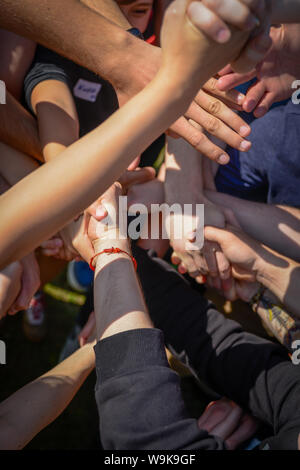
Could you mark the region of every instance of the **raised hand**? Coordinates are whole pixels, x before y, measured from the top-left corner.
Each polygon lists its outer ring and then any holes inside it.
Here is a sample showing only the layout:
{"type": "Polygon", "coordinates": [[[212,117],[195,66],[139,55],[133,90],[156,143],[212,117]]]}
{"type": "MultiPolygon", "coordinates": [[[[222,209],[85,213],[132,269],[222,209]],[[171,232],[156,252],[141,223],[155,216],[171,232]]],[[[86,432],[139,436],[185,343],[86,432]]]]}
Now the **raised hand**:
{"type": "Polygon", "coordinates": [[[258,64],[256,68],[247,74],[242,74],[234,73],[229,66],[220,72],[220,77],[218,81],[218,88],[223,91],[231,89],[254,78],[258,80],[249,88],[242,106],[244,111],[249,112],[254,112],[255,117],[259,118],[265,115],[273,103],[281,101],[290,98],[292,94],[295,90],[292,87],[293,82],[300,78],[300,61],[299,57],[300,43],[300,24],[291,24],[278,27],[272,27],[270,35],[273,43],[271,48],[262,62],[258,64]]]}
{"type": "Polygon", "coordinates": [[[195,25],[218,43],[223,43],[229,40],[231,36],[231,32],[226,23],[246,31],[252,31],[252,35],[249,41],[237,59],[232,62],[232,68],[237,72],[248,72],[256,66],[261,61],[271,45],[271,41],[269,37],[269,29],[271,24],[272,10],[272,0],[203,0],[200,2],[192,2],[188,8],[188,16],[195,25]]]}

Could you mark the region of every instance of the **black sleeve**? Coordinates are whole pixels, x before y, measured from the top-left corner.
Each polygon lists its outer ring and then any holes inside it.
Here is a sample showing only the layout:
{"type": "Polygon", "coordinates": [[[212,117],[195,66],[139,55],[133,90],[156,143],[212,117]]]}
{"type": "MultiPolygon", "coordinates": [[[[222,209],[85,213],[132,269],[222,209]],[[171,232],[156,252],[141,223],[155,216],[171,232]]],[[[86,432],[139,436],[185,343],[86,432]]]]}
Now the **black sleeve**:
{"type": "Polygon", "coordinates": [[[104,450],[128,450],[225,449],[223,441],[210,435],[204,430],[199,430],[196,420],[188,417],[181,394],[179,377],[169,366],[166,357],[162,332],[156,329],[140,329],[121,333],[102,340],[95,345],[97,381],[95,393],[100,419],[100,435],[104,450]]]}
{"type": "Polygon", "coordinates": [[[267,446],[274,448],[296,449],[298,436],[300,432],[300,365],[293,365],[285,349],[279,345],[243,331],[239,324],[226,318],[215,310],[214,306],[195,290],[168,264],[143,250],[136,248],[134,253],[138,263],[138,271],[147,306],[155,326],[164,332],[166,343],[181,359],[185,357],[197,375],[221,395],[230,398],[264,422],[273,428],[275,437],[268,440],[267,446]]]}
{"type": "Polygon", "coordinates": [[[38,46],[36,52],[34,60],[30,69],[24,81],[24,93],[26,105],[32,112],[31,100],[31,96],[34,89],[41,82],[48,80],[57,80],[67,84],[70,87],[70,83],[66,65],[69,61],[50,50],[41,46],[38,46]]]}

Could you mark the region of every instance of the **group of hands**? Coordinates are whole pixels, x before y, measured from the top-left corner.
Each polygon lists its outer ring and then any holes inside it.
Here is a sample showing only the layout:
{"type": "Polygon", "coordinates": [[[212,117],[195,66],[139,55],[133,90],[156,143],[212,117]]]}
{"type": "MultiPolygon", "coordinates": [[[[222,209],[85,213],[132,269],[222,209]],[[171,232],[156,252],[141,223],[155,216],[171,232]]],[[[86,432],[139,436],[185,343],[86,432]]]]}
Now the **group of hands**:
{"type": "MultiPolygon", "coordinates": [[[[227,164],[229,158],[226,152],[207,137],[206,131],[229,145],[242,151],[248,151],[252,144],[246,138],[252,130],[234,111],[254,112],[255,117],[262,117],[274,102],[289,98],[293,91],[291,84],[299,77],[300,65],[299,55],[300,35],[300,25],[283,25],[271,26],[272,0],[229,0],[222,2],[215,0],[204,0],[200,2],[190,2],[187,8],[187,16],[192,23],[209,37],[219,43],[226,42],[232,33],[229,25],[241,30],[252,31],[252,35],[236,61],[226,67],[208,81],[199,92],[185,114],[169,130],[170,135],[182,137],[209,159],[227,164]],[[248,90],[245,96],[233,88],[238,85],[254,78],[255,82],[248,90]]],[[[252,269],[256,261],[253,248],[245,249],[254,243],[242,233],[233,217],[219,210],[217,227],[222,230],[209,226],[205,228],[205,242],[202,252],[188,253],[172,242],[174,250],[173,261],[178,264],[180,272],[190,272],[200,283],[203,274],[206,278],[208,284],[222,290],[225,296],[231,300],[237,297],[247,300],[254,292],[255,286],[252,269]],[[247,283],[243,278],[234,283],[231,275],[236,264],[246,263],[247,283]],[[231,246],[236,246],[234,252],[229,251],[231,246]]],[[[101,221],[106,214],[102,204],[105,194],[86,210],[79,220],[70,224],[56,236],[42,244],[42,252],[46,255],[68,260],[79,258],[90,259],[93,252],[93,246],[87,234],[87,228],[91,219],[101,221]]],[[[32,296],[39,286],[39,270],[34,253],[12,266],[5,275],[9,284],[11,277],[17,278],[20,286],[18,294],[8,310],[11,315],[28,306],[32,296]]],[[[133,167],[122,176],[122,191],[126,192],[133,184],[140,184],[154,178],[153,170],[133,167]]],[[[138,78],[132,85],[132,89],[122,96],[122,90],[117,91],[121,103],[127,100],[145,86],[143,74],[140,84],[138,78]]],[[[152,47],[150,53],[160,54],[160,49],[152,47]]],[[[207,205],[208,213],[214,210],[207,205]]],[[[152,61],[160,63],[161,58],[152,61]]]]}
{"type": "MultiPolygon", "coordinates": [[[[289,98],[293,92],[292,85],[299,77],[300,67],[299,51],[300,43],[300,25],[271,25],[273,0],[231,0],[227,1],[211,0],[203,0],[199,2],[191,2],[187,10],[188,19],[201,31],[216,42],[225,42],[230,36],[229,25],[241,30],[252,31],[250,38],[237,60],[220,71],[205,84],[196,96],[184,115],[171,126],[169,133],[183,138],[205,156],[212,160],[222,164],[228,163],[229,157],[225,150],[208,139],[207,133],[216,137],[227,144],[242,151],[249,150],[251,143],[246,139],[251,131],[248,125],[235,118],[232,109],[241,111],[254,112],[255,117],[261,117],[266,114],[273,103],[289,98]],[[252,79],[256,80],[244,96],[233,88],[252,79]]],[[[155,75],[161,63],[161,49],[149,45],[145,55],[152,69],[146,75],[147,65],[137,79],[131,81],[126,90],[116,89],[121,105],[141,90],[155,75]]]]}

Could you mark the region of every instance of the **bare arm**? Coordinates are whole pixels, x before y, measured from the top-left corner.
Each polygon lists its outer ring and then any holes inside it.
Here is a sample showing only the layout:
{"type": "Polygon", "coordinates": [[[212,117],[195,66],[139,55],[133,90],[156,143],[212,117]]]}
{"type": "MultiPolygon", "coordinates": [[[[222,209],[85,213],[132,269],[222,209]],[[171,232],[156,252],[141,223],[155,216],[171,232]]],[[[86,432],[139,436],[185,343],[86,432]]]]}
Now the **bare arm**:
{"type": "Polygon", "coordinates": [[[266,204],[243,200],[226,194],[210,191],[205,191],[205,193],[210,200],[221,207],[228,208],[232,210],[243,230],[252,237],[268,246],[278,252],[296,261],[300,262],[300,210],[296,208],[291,208],[266,204]]]}
{"type": "Polygon", "coordinates": [[[132,27],[128,21],[119,7],[117,2],[114,0],[101,0],[101,2],[98,0],[80,0],[83,4],[87,6],[91,9],[100,14],[109,20],[122,28],[126,30],[132,27]]]}
{"type": "Polygon", "coordinates": [[[0,55],[1,59],[0,66],[0,79],[4,81],[8,90],[17,100],[21,99],[24,78],[30,66],[34,56],[36,45],[33,41],[17,35],[6,30],[0,29],[0,55]]]}
{"type": "Polygon", "coordinates": [[[43,161],[36,120],[32,117],[12,95],[7,92],[6,103],[5,105],[0,105],[0,141],[1,141],[22,152],[34,157],[38,160],[43,161]]]}
{"type": "MultiPolygon", "coordinates": [[[[63,13],[61,0],[41,0],[37,6],[36,0],[27,0],[21,3],[11,0],[2,0],[0,26],[34,40],[81,65],[93,71],[107,80],[113,85],[117,93],[120,105],[122,105],[144,88],[155,75],[161,63],[162,53],[161,49],[138,39],[84,4],[76,0],[64,0],[63,13]],[[55,34],[52,32],[55,24],[55,34]]],[[[212,143],[201,131],[190,124],[189,119],[199,123],[210,133],[220,138],[225,137],[226,143],[230,143],[229,128],[231,122],[225,121],[221,127],[214,117],[214,112],[210,112],[210,108],[214,106],[214,98],[209,94],[204,102],[201,96],[196,95],[199,90],[195,90],[194,100],[183,116],[174,123],[170,123],[172,130],[182,137],[206,156],[216,161],[225,152],[212,143]],[[208,111],[203,113],[202,107],[208,111]]],[[[243,100],[243,96],[235,90],[228,93],[219,92],[215,86],[210,83],[203,86],[206,90],[239,108],[243,100]]],[[[240,142],[250,134],[250,128],[246,126],[243,131],[237,130],[237,137],[240,142]]],[[[104,9],[102,14],[107,14],[106,4],[110,11],[109,0],[97,3],[97,11],[104,9]]],[[[229,155],[221,163],[228,163],[229,155]]]]}
{"type": "Polygon", "coordinates": [[[0,173],[5,179],[9,184],[8,189],[29,174],[35,170],[39,167],[38,163],[34,159],[0,142],[0,152],[1,156],[0,163],[0,173]]]}
{"type": "Polygon", "coordinates": [[[45,161],[48,161],[55,157],[59,154],[79,138],[79,123],[75,104],[71,93],[68,87],[65,83],[55,80],[47,80],[40,83],[34,88],[31,98],[31,105],[36,114],[38,122],[40,139],[45,161]]]}
{"type": "Polygon", "coordinates": [[[22,388],[0,404],[0,448],[6,450],[14,450],[21,449],[43,429],[57,418],[68,405],[82,384],[94,367],[94,353],[91,345],[87,344],[77,351],[64,361],[45,374],[22,388]]]}
{"type": "Polygon", "coordinates": [[[237,54],[247,39],[248,34],[235,32],[230,43],[223,45],[217,45],[203,36],[196,28],[191,27],[185,15],[186,5],[182,3],[176,11],[168,10],[163,27],[163,40],[164,62],[159,72],[148,86],[95,130],[66,149],[58,158],[47,163],[25,178],[3,195],[0,200],[0,207],[3,231],[0,238],[0,246],[1,262],[3,266],[23,256],[56,232],[99,197],[124,171],[136,155],[140,153],[178,117],[182,114],[202,84],[231,57],[237,54]],[[175,32],[171,40],[171,31],[175,32]]]}

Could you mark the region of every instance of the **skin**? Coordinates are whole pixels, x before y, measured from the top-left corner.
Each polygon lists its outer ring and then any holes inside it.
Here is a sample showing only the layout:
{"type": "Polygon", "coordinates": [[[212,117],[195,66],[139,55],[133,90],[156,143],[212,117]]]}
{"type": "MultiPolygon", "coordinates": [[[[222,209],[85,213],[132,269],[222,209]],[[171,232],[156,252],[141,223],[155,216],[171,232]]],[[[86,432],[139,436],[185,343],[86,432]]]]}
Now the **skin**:
{"type": "MultiPolygon", "coordinates": [[[[36,3],[32,0],[27,0],[26,4],[21,6],[12,0],[3,0],[2,5],[0,24],[5,28],[28,38],[33,39],[93,71],[111,82],[117,93],[120,105],[125,103],[147,85],[156,74],[162,61],[162,53],[160,49],[141,41],[104,18],[95,11],[96,2],[92,2],[92,9],[74,0],[66,0],[65,5],[66,21],[61,22],[61,2],[57,0],[51,0],[51,9],[48,8],[48,0],[43,0],[36,9],[36,3]],[[94,32],[91,40],[89,32],[94,32]],[[94,31],[102,32],[95,36],[94,31]],[[53,35],[53,24],[56,29],[53,35]],[[89,23],[89,29],[84,28],[89,23]]],[[[223,150],[210,142],[201,131],[190,124],[189,118],[196,122],[201,118],[201,104],[197,98],[184,115],[172,127],[172,131],[184,138],[196,148],[208,157],[222,164],[228,163],[229,156],[223,150]]],[[[105,3],[104,14],[107,10],[108,0],[105,3]]],[[[215,95],[220,96],[219,91],[214,91],[215,95]]],[[[249,132],[240,136],[246,137],[249,132]]]]}
{"type": "Polygon", "coordinates": [[[24,448],[38,433],[57,418],[69,404],[85,380],[93,369],[95,360],[93,348],[91,343],[84,346],[48,372],[20,389],[0,404],[0,448],[3,450],[16,450],[24,448]]]}
{"type": "Polygon", "coordinates": [[[297,80],[299,76],[300,66],[299,56],[300,38],[300,24],[286,24],[271,28],[270,35],[273,43],[271,48],[261,63],[253,70],[248,74],[235,74],[229,66],[220,72],[220,77],[218,81],[218,88],[222,90],[227,90],[246,82],[256,77],[256,82],[248,89],[243,105],[244,111],[249,112],[253,111],[256,118],[264,116],[267,112],[272,104],[290,98],[294,90],[292,87],[293,82],[297,80]]]}
{"type": "Polygon", "coordinates": [[[212,227],[205,227],[205,237],[209,240],[219,243],[224,254],[231,263],[234,277],[240,280],[251,282],[258,282],[265,286],[286,306],[287,310],[299,318],[300,312],[298,297],[299,284],[300,280],[300,264],[279,254],[256,241],[235,227],[228,226],[226,230],[219,229],[212,227]]]}
{"type": "Polygon", "coordinates": [[[0,105],[0,141],[5,143],[8,145],[41,161],[43,160],[36,121],[8,91],[6,94],[6,105],[0,105]]]}
{"type": "MultiPolygon", "coordinates": [[[[132,262],[128,255],[120,254],[103,254],[95,258],[95,275],[94,288],[95,314],[90,316],[89,321],[83,335],[82,340],[90,334],[96,323],[97,338],[102,339],[126,331],[134,329],[153,327],[146,308],[132,262]]],[[[217,436],[224,440],[228,449],[233,449],[252,436],[257,428],[257,422],[249,415],[245,414],[241,408],[229,400],[224,398],[210,404],[198,420],[198,428],[207,430],[211,434],[217,436]]],[[[121,239],[115,236],[119,229],[117,225],[107,226],[94,219],[89,223],[88,236],[94,245],[96,254],[112,246],[120,248],[130,254],[130,245],[127,239],[121,239]]],[[[122,189],[118,184],[114,184],[103,196],[103,204],[118,212],[118,198],[122,193],[122,189]]]]}
{"type": "Polygon", "coordinates": [[[238,53],[249,35],[240,31],[234,34],[230,43],[223,45],[217,45],[202,35],[185,17],[186,3],[179,1],[172,4],[166,13],[162,33],[163,63],[160,71],[148,86],[95,130],[69,147],[56,159],[39,168],[5,193],[0,200],[0,207],[3,225],[0,240],[0,266],[4,266],[30,252],[44,240],[49,238],[80,213],[101,195],[124,171],[136,155],[140,153],[173,122],[182,114],[199,88],[219,69],[238,53]],[[120,149],[119,141],[124,143],[120,149]],[[64,184],[62,185],[62,175],[64,175],[64,184]]]}

